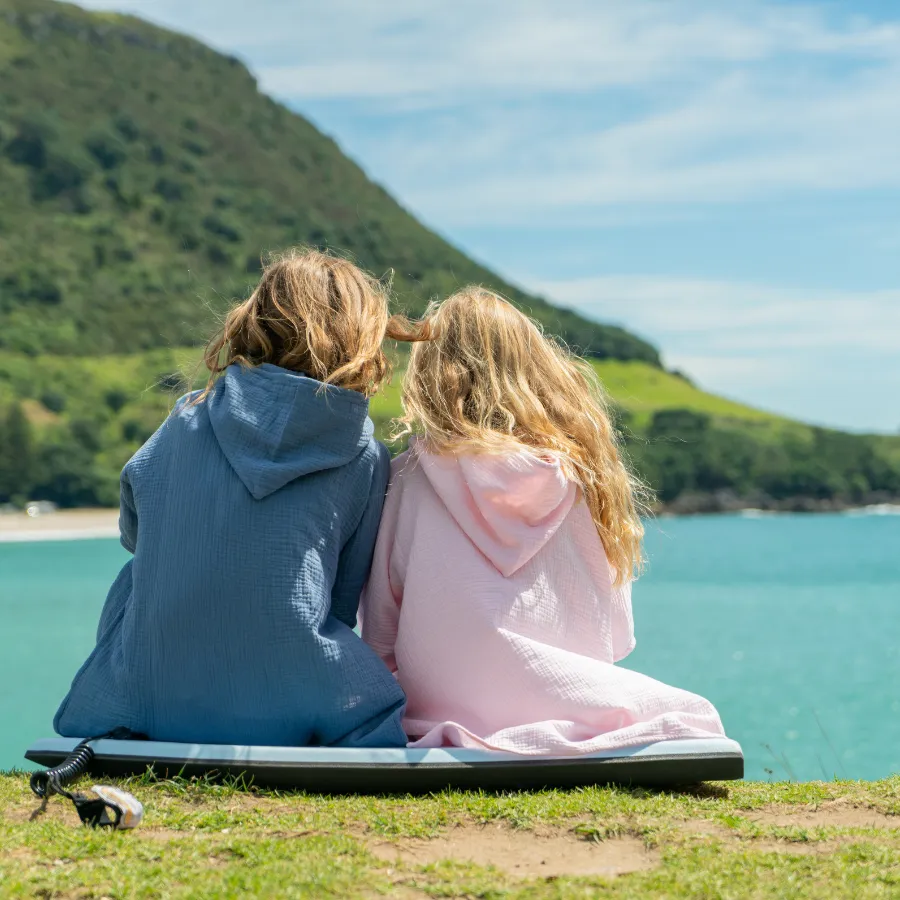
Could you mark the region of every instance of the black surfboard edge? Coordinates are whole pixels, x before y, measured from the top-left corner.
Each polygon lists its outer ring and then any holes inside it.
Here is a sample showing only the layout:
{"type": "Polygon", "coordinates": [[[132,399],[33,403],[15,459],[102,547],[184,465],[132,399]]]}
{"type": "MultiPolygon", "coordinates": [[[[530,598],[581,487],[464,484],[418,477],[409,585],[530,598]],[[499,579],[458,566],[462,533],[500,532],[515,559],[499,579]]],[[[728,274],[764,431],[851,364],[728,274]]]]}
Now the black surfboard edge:
{"type": "MultiPolygon", "coordinates": [[[[431,763],[277,762],[213,759],[161,759],[131,754],[96,754],[88,771],[93,776],[127,777],[144,775],[150,768],[157,777],[242,777],[246,783],[265,788],[289,789],[332,794],[429,793],[446,789],[533,790],[611,785],[656,788],[670,788],[712,781],[741,780],[744,774],[744,759],[740,752],[728,751],[697,754],[592,758],[525,758],[518,760],[431,763]]],[[[29,761],[46,766],[57,765],[67,757],[66,752],[55,750],[29,750],[25,755],[29,761]]]]}

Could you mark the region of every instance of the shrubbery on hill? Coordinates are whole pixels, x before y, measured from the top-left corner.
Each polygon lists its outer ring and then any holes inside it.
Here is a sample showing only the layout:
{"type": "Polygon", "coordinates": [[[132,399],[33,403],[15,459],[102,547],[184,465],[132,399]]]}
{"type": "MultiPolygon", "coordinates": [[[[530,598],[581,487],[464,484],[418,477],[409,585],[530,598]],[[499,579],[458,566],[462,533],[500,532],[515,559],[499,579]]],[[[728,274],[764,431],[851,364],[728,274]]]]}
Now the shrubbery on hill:
{"type": "MultiPolygon", "coordinates": [[[[189,388],[197,358],[197,351],[172,352],[161,350],[127,356],[94,358],[0,355],[0,503],[46,498],[64,506],[117,505],[118,477],[123,464],[160,424],[175,398],[189,388]]],[[[635,468],[651,484],[666,507],[683,511],[705,511],[753,506],[777,508],[819,509],[886,500],[900,496],[900,454],[890,455],[884,438],[847,435],[772,418],[742,418],[673,406],[637,413],[623,406],[618,408],[618,425],[635,468]]],[[[387,438],[389,419],[400,412],[396,384],[373,404],[373,414],[380,437],[387,438]]],[[[698,407],[722,402],[693,388],[684,397],[698,407]]],[[[618,402],[630,403],[633,398],[623,391],[618,402]]]]}
{"type": "MultiPolygon", "coordinates": [[[[734,404],[693,391],[712,415],[671,401],[690,387],[660,370],[657,350],[623,329],[593,322],[517,290],[421,225],[306,120],[259,93],[252,75],[235,59],[131,17],[94,14],[49,0],[0,0],[0,503],[46,498],[65,506],[116,504],[119,468],[164,418],[174,392],[184,390],[179,353],[166,349],[205,341],[217,313],[257,279],[262,252],[298,243],[340,249],[377,274],[393,272],[394,293],[407,312],[420,314],[428,300],[474,281],[500,290],[577,350],[599,360],[628,360],[652,374],[651,406],[622,413],[630,456],[664,501],[686,509],[759,503],[841,504],[900,494],[900,455],[889,439],[852,436],[788,423],[773,424],[751,409],[734,418],[734,404]]],[[[382,430],[396,407],[396,392],[374,407],[382,430]]],[[[634,406],[626,388],[621,401],[634,406]]]]}
{"type": "Polygon", "coordinates": [[[880,452],[877,439],[818,428],[794,425],[773,435],[772,427],[716,418],[689,410],[668,408],[653,414],[645,430],[633,430],[625,428],[628,451],[637,470],[650,482],[662,503],[687,511],[752,506],[793,509],[814,509],[872,503],[900,497],[900,463],[880,452]]]}
{"type": "Polygon", "coordinates": [[[114,353],[198,343],[206,334],[215,314],[257,278],[261,255],[296,243],[328,247],[347,253],[378,275],[393,273],[395,293],[410,313],[421,312],[428,300],[471,282],[489,284],[531,311],[547,328],[594,357],[660,362],[655,348],[622,329],[595,323],[514,288],[424,227],[309,122],[260,93],[252,76],[240,63],[191,40],[129,17],[96,14],[48,0],[0,0],[0,348],[27,353],[114,353]]]}

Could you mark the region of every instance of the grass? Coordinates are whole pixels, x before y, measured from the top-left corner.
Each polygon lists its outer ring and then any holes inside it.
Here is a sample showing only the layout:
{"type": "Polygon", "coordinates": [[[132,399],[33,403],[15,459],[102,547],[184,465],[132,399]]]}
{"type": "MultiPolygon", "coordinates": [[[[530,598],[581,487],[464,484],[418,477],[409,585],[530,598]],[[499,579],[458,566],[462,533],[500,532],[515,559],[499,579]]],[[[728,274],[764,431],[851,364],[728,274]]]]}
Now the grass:
{"type": "MultiPolygon", "coordinates": [[[[646,363],[634,361],[624,362],[610,360],[593,362],[593,366],[609,394],[616,403],[634,415],[636,425],[644,426],[654,412],[667,409],[684,409],[735,422],[780,426],[803,427],[784,418],[703,391],[682,377],[659,369],[646,363]]],[[[372,400],[370,408],[373,418],[378,422],[386,421],[400,413],[400,390],[399,377],[395,377],[392,383],[372,400]]]]}
{"type": "Polygon", "coordinates": [[[594,368],[609,393],[617,403],[636,415],[639,421],[657,411],[664,409],[686,409],[716,417],[755,423],[778,423],[788,421],[784,418],[703,391],[684,378],[641,362],[625,362],[610,360],[594,362],[594,368]]]}
{"type": "Polygon", "coordinates": [[[886,898],[900,896],[900,775],[881,782],[709,785],[693,791],[673,793],[608,788],[499,795],[451,792],[420,798],[329,797],[248,790],[239,785],[142,778],[124,784],[146,804],[145,824],[131,834],[91,831],[79,826],[69,803],[55,797],[42,816],[22,774],[0,775],[0,897],[338,897],[623,898],[886,898]],[[645,849],[651,863],[642,870],[612,877],[515,877],[502,868],[451,859],[392,861],[376,853],[376,846],[434,846],[464,828],[502,830],[524,846],[555,834],[614,853],[628,841],[645,849]]]}

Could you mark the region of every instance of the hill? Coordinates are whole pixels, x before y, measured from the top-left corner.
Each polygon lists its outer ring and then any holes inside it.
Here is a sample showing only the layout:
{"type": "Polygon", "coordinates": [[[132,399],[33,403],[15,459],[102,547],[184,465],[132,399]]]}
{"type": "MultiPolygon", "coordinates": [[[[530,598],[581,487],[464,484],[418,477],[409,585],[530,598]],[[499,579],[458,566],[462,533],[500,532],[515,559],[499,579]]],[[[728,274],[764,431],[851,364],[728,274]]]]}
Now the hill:
{"type": "MultiPolygon", "coordinates": [[[[618,421],[629,455],[669,509],[707,511],[755,506],[777,509],[830,509],[900,498],[900,439],[847,435],[784,420],[699,391],[684,378],[662,370],[656,349],[622,329],[598,324],[515,289],[420,224],[310,123],[263,95],[243,65],[194,41],[125,16],[95,14],[51,0],[0,0],[0,504],[45,498],[66,506],[116,505],[120,467],[161,422],[175,394],[189,386],[198,354],[218,312],[257,279],[261,252],[300,242],[339,249],[377,273],[394,272],[395,295],[408,312],[420,313],[429,297],[445,295],[463,283],[479,282],[500,290],[592,359],[618,406],[618,421]]],[[[382,436],[400,407],[397,383],[371,405],[382,436]]]]}
{"type": "MultiPolygon", "coordinates": [[[[727,510],[749,507],[814,510],[890,501],[900,496],[900,439],[881,437],[851,436],[773,416],[701,391],[683,378],[642,362],[595,361],[594,366],[614,399],[627,453],[656,490],[665,508],[683,512],[727,510]]],[[[139,353],[102,356],[0,354],[0,502],[48,499],[65,506],[117,505],[119,469],[163,420],[175,396],[187,389],[200,359],[197,348],[159,349],[139,353]]],[[[371,410],[380,438],[388,437],[390,419],[400,412],[399,378],[372,401],[371,410]]]]}
{"type": "Polygon", "coordinates": [[[200,43],[126,16],[93,13],[49,0],[0,0],[0,348],[27,353],[111,353],[196,343],[206,337],[214,314],[257,278],[262,252],[299,243],[340,249],[379,275],[393,269],[396,296],[409,313],[421,312],[428,299],[475,281],[500,290],[581,351],[599,358],[636,359],[659,365],[655,348],[619,328],[598,324],[510,286],[419,223],[309,122],[259,92],[255,79],[239,61],[215,52],[200,43]]]}

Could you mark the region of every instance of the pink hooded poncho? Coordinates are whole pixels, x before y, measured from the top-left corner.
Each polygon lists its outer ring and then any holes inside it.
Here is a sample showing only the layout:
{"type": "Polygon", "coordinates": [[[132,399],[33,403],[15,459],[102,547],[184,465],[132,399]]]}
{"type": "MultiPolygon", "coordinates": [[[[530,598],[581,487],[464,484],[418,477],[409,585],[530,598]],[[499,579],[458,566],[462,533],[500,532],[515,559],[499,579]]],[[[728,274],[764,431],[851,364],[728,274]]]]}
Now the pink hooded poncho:
{"type": "Polygon", "coordinates": [[[587,506],[575,484],[567,480],[557,459],[521,452],[504,455],[433,455],[416,443],[395,460],[369,581],[362,600],[363,636],[395,674],[409,698],[404,728],[416,747],[458,746],[537,754],[577,755],[670,739],[724,737],[719,715],[708,700],[615,665],[635,647],[629,583],[614,588],[609,563],[587,506]]]}

